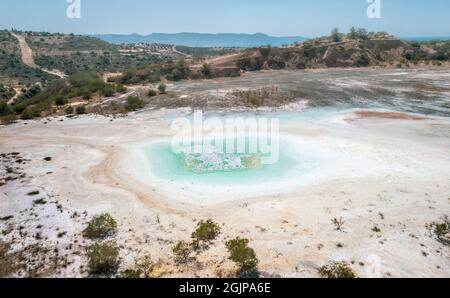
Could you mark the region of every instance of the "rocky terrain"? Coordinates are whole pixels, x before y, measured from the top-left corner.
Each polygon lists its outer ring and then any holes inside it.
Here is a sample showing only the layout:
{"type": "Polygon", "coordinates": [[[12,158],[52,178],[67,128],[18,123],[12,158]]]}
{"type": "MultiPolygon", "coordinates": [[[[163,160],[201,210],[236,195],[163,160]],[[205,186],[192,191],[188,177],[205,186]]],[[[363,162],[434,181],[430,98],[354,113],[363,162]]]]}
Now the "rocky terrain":
{"type": "Polygon", "coordinates": [[[244,50],[240,53],[221,57],[213,59],[207,62],[213,67],[222,68],[236,68],[244,70],[252,71],[264,69],[305,69],[326,68],[349,67],[366,67],[370,66],[389,67],[408,67],[429,61],[427,64],[431,64],[431,57],[421,60],[416,60],[412,58],[419,51],[423,53],[425,58],[426,53],[434,53],[434,50],[426,46],[417,47],[408,42],[397,39],[382,39],[374,40],[351,40],[338,42],[322,41],[315,42],[311,41],[295,46],[280,48],[276,48],[266,47],[244,50]]]}

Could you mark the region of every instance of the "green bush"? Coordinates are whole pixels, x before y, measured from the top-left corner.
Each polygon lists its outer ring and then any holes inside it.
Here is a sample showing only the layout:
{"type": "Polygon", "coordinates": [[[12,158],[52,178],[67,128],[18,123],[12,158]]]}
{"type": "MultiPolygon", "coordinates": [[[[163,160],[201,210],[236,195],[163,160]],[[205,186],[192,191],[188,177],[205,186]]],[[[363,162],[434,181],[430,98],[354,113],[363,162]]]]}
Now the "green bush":
{"type": "Polygon", "coordinates": [[[226,242],[226,246],[230,254],[229,259],[236,263],[239,267],[239,276],[246,277],[257,277],[258,273],[257,266],[259,262],[255,252],[252,248],[248,247],[249,241],[248,239],[243,239],[237,238],[226,242]]]}
{"type": "Polygon", "coordinates": [[[58,106],[62,106],[68,103],[68,100],[62,96],[61,95],[57,96],[54,100],[55,104],[58,106]]]}
{"type": "Polygon", "coordinates": [[[117,227],[117,223],[111,215],[105,213],[94,217],[89,221],[88,225],[84,231],[83,229],[83,236],[90,239],[102,239],[112,235],[116,232],[117,227]]]}
{"type": "Polygon", "coordinates": [[[86,249],[88,260],[88,264],[90,273],[96,275],[109,275],[113,274],[117,271],[119,250],[115,243],[109,242],[107,243],[96,243],[90,246],[86,249]]]}
{"type": "Polygon", "coordinates": [[[85,106],[77,106],[75,110],[75,113],[79,115],[85,114],[86,112],[86,110],[85,106]]]}
{"type": "Polygon", "coordinates": [[[9,115],[1,116],[0,117],[0,122],[3,124],[10,124],[15,122],[17,118],[15,114],[7,114],[9,115]]]}
{"type": "Polygon", "coordinates": [[[11,106],[5,102],[0,102],[0,116],[3,116],[13,114],[13,110],[11,106]]]}
{"type": "Polygon", "coordinates": [[[217,237],[220,233],[220,226],[210,219],[206,221],[207,222],[201,221],[199,222],[196,229],[192,234],[192,238],[198,241],[202,241],[209,242],[216,239],[217,237]]]}
{"type": "Polygon", "coordinates": [[[190,244],[185,242],[186,241],[179,241],[173,248],[172,250],[174,254],[175,258],[175,261],[178,263],[187,263],[192,252],[192,248],[190,244]]]}
{"type": "Polygon", "coordinates": [[[319,269],[319,273],[323,278],[336,279],[347,279],[356,278],[356,275],[350,267],[346,262],[331,262],[331,263],[327,265],[322,267],[319,269]]]}
{"type": "Polygon", "coordinates": [[[80,91],[80,95],[81,95],[83,99],[88,100],[92,98],[92,93],[89,89],[89,88],[84,86],[82,87],[81,87],[80,91]]]}
{"type": "Polygon", "coordinates": [[[6,86],[0,83],[0,101],[3,100],[8,100],[15,96],[16,92],[15,91],[12,87],[6,86]]]}
{"type": "Polygon", "coordinates": [[[154,90],[152,89],[148,91],[147,96],[149,97],[153,97],[157,95],[157,92],[154,90]]]}
{"type": "Polygon", "coordinates": [[[181,60],[179,61],[173,65],[169,65],[169,66],[167,70],[169,72],[166,76],[167,79],[171,81],[178,81],[189,78],[190,69],[188,65],[185,60],[181,60]]]}
{"type": "Polygon", "coordinates": [[[166,85],[162,83],[160,85],[159,83],[158,89],[161,94],[165,94],[166,92],[166,85]]]}
{"type": "Polygon", "coordinates": [[[13,108],[13,111],[17,114],[21,114],[27,107],[26,103],[22,102],[23,103],[20,103],[13,105],[12,110],[13,108]]]}
{"type": "Polygon", "coordinates": [[[450,244],[450,239],[446,238],[450,233],[450,220],[448,216],[444,216],[439,222],[433,222],[426,224],[426,228],[440,241],[446,244],[450,244]]]}
{"type": "Polygon", "coordinates": [[[137,97],[131,96],[127,98],[127,102],[126,107],[127,111],[135,111],[144,107],[145,105],[145,103],[140,99],[137,97]]]}
{"type": "Polygon", "coordinates": [[[358,56],[356,60],[356,65],[360,67],[365,67],[370,65],[370,61],[369,57],[365,54],[364,53],[359,55],[358,56]]]}
{"type": "Polygon", "coordinates": [[[114,88],[112,87],[114,86],[108,85],[104,87],[101,92],[104,97],[110,97],[114,96],[115,92],[114,88]]]}
{"type": "Polygon", "coordinates": [[[127,88],[123,85],[122,84],[118,84],[115,86],[116,92],[123,94],[127,92],[127,88]]]}
{"type": "Polygon", "coordinates": [[[66,108],[65,111],[66,114],[69,115],[74,113],[74,110],[72,106],[70,106],[66,108]]]}
{"type": "Polygon", "coordinates": [[[39,111],[35,109],[32,107],[27,107],[21,114],[21,119],[24,120],[30,120],[34,118],[39,117],[40,115],[39,111]]]}

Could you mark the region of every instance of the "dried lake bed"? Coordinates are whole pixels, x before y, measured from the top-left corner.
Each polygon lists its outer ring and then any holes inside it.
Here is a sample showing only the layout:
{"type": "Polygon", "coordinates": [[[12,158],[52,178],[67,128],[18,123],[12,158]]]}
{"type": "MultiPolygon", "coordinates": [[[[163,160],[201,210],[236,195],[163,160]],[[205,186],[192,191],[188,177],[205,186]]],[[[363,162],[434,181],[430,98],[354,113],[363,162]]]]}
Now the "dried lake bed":
{"type": "Polygon", "coordinates": [[[86,276],[84,249],[86,242],[79,234],[89,217],[104,212],[112,214],[119,223],[117,241],[121,248],[121,263],[124,269],[142,255],[150,255],[153,260],[160,260],[161,276],[224,276],[231,266],[224,244],[225,240],[236,236],[248,238],[260,260],[260,270],[268,275],[292,277],[316,277],[318,267],[334,260],[346,260],[360,277],[372,277],[374,270],[383,277],[450,277],[450,252],[448,247],[430,237],[424,225],[450,213],[450,70],[442,69],[390,70],[373,69],[355,70],[262,72],[247,74],[241,78],[183,82],[168,86],[170,97],[166,107],[151,108],[119,118],[90,115],[69,119],[64,117],[23,122],[0,127],[0,154],[20,153],[22,163],[6,157],[1,162],[2,175],[8,175],[6,168],[12,168],[19,176],[0,187],[0,215],[1,241],[10,243],[15,250],[32,245],[59,249],[59,256],[67,262],[66,267],[43,274],[50,276],[86,276]],[[188,117],[202,106],[207,117],[267,117],[280,119],[281,163],[247,172],[205,174],[184,172],[168,147],[173,134],[170,128],[172,120],[181,116],[188,117]],[[222,228],[221,236],[209,251],[197,256],[200,265],[180,268],[174,265],[168,253],[176,241],[188,239],[198,220],[213,218],[222,228]],[[226,102],[234,89],[251,88],[275,86],[290,98],[280,106],[273,102],[262,108],[230,107],[226,102]],[[344,218],[343,231],[336,231],[332,218],[344,218]],[[42,197],[48,204],[35,204],[42,197]],[[34,196],[27,195],[34,191],[40,192],[34,196]]]}

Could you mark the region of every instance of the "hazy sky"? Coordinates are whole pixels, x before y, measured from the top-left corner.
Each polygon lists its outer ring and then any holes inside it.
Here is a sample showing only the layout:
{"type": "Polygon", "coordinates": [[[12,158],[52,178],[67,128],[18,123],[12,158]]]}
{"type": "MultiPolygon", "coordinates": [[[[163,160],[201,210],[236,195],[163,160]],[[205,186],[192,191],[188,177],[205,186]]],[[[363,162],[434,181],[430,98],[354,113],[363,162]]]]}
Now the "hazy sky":
{"type": "Polygon", "coordinates": [[[450,0],[381,0],[381,19],[369,19],[366,12],[368,7],[367,0],[196,0],[81,0],[81,19],[69,19],[66,14],[67,0],[0,0],[0,28],[5,29],[13,28],[27,30],[85,34],[90,33],[136,33],[147,34],[155,32],[166,33],[183,32],[228,33],[254,33],[261,32],[276,36],[299,35],[310,37],[327,34],[336,26],[345,31],[352,26],[364,27],[372,31],[385,31],[401,36],[437,36],[450,35],[450,0]]]}

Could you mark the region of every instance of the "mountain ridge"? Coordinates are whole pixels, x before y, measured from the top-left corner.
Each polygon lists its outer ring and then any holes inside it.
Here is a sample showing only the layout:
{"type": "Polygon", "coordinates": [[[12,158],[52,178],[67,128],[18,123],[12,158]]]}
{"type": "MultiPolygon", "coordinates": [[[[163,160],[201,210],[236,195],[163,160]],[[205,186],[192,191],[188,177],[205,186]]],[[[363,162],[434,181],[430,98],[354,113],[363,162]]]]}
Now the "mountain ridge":
{"type": "Polygon", "coordinates": [[[302,36],[292,36],[278,37],[260,33],[251,34],[239,33],[219,33],[215,34],[209,33],[200,33],[182,32],[180,33],[154,33],[147,35],[141,35],[136,33],[128,34],[96,34],[88,35],[114,44],[131,43],[152,43],[171,44],[183,46],[198,47],[230,47],[243,48],[265,46],[263,45],[280,46],[286,44],[292,44],[296,42],[302,42],[308,39],[302,36]]]}

